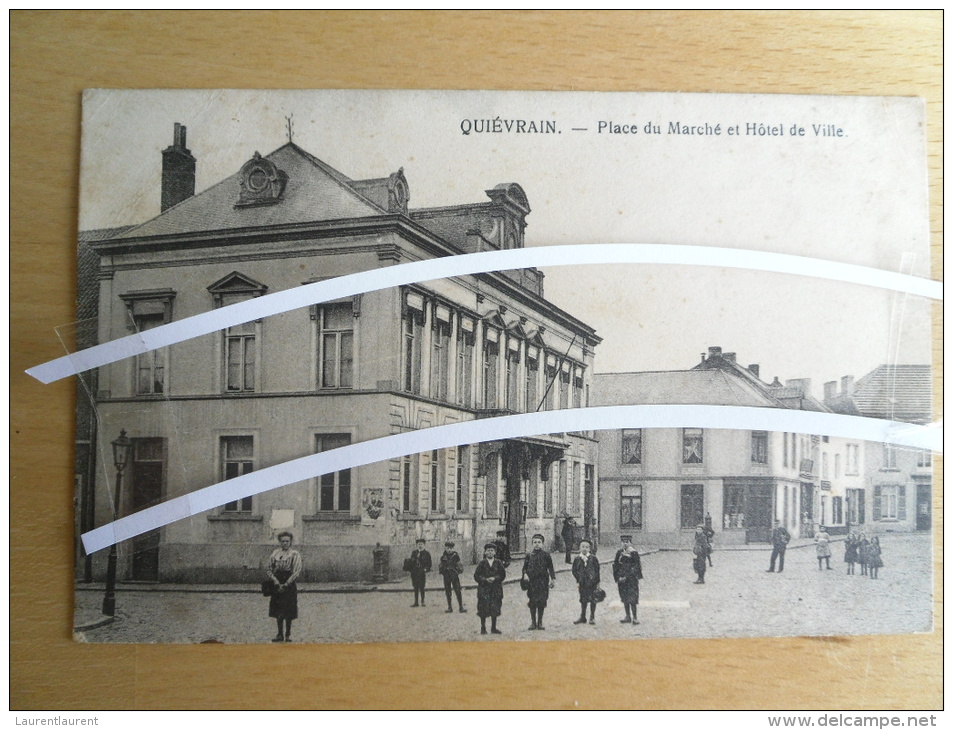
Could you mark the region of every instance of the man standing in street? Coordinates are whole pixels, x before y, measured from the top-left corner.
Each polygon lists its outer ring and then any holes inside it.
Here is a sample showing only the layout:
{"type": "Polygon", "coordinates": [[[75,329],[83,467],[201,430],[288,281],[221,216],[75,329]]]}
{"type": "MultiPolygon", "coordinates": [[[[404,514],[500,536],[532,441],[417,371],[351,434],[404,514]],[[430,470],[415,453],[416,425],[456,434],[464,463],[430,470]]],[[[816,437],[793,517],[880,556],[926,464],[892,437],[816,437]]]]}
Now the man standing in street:
{"type": "Polygon", "coordinates": [[[571,553],[575,543],[575,522],[573,518],[567,514],[564,519],[563,525],[561,529],[561,536],[565,550],[565,564],[573,564],[571,553]]]}
{"type": "Polygon", "coordinates": [[[705,584],[706,562],[711,551],[711,544],[704,524],[700,524],[696,526],[695,539],[693,550],[694,555],[693,566],[697,576],[696,584],[705,584]]]}
{"type": "Polygon", "coordinates": [[[775,572],[775,566],[777,560],[778,562],[778,573],[782,572],[784,568],[784,558],[787,545],[791,538],[790,534],[781,524],[780,520],[775,519],[774,526],[771,539],[773,546],[770,562],[770,566],[767,572],[775,572]]]}
{"type": "Polygon", "coordinates": [[[425,606],[426,574],[432,570],[432,559],[430,553],[425,549],[426,543],[424,539],[416,539],[416,548],[406,562],[406,569],[410,571],[414,593],[414,603],[411,607],[425,606]]]}

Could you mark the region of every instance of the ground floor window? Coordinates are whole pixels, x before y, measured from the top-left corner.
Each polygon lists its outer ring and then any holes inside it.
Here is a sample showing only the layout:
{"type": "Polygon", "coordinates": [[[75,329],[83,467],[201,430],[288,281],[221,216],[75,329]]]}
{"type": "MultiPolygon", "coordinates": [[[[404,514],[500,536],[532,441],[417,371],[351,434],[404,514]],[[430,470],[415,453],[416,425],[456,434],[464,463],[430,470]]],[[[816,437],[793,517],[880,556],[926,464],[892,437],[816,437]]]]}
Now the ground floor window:
{"type": "Polygon", "coordinates": [[[695,528],[698,524],[702,524],[704,519],[704,485],[696,484],[681,485],[681,503],[680,526],[683,528],[695,528]]]}
{"type": "Polygon", "coordinates": [[[847,489],[847,503],[848,521],[852,524],[864,524],[865,520],[865,490],[861,489],[847,489]]]}
{"type": "Polygon", "coordinates": [[[832,524],[838,525],[843,523],[843,498],[838,496],[832,498],[832,516],[831,520],[832,524]]]}
{"type": "Polygon", "coordinates": [[[875,485],[874,491],[873,520],[906,520],[905,485],[875,485]]]}
{"type": "MultiPolygon", "coordinates": [[[[319,479],[318,492],[318,510],[323,512],[332,511],[342,511],[349,512],[351,505],[351,469],[346,469],[340,471],[321,475],[319,479]]],[[[334,434],[317,434],[315,438],[315,452],[319,453],[349,445],[352,437],[347,433],[338,433],[334,434]]]]}
{"type": "Polygon", "coordinates": [[[744,487],[740,485],[727,485],[724,487],[723,504],[723,529],[742,529],[745,525],[744,487]]]}
{"type": "Polygon", "coordinates": [[[642,489],[641,485],[621,485],[620,504],[620,528],[623,530],[642,530],[642,489]]]}

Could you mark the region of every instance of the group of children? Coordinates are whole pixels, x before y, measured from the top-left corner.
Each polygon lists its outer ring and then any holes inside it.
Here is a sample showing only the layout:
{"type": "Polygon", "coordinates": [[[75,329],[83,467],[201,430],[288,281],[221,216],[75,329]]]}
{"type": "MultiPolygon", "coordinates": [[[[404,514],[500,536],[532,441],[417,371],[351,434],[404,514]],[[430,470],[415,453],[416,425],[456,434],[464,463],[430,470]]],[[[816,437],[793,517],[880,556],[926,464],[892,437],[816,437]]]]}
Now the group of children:
{"type": "Polygon", "coordinates": [[[845,541],[845,551],[844,560],[847,564],[847,575],[855,575],[855,563],[859,563],[861,567],[861,575],[867,575],[874,580],[878,578],[879,568],[883,566],[882,553],[878,536],[871,537],[869,541],[864,533],[856,533],[850,532],[845,541]]]}
{"type": "MultiPolygon", "coordinates": [[[[510,555],[503,534],[498,533],[498,540],[484,545],[484,557],[477,566],[474,575],[477,586],[477,613],[481,622],[481,634],[501,634],[496,622],[502,612],[503,586],[510,563],[510,555]],[[490,618],[489,632],[486,624],[490,618]]],[[[532,536],[532,547],[523,562],[520,586],[527,594],[531,623],[528,630],[534,631],[545,630],[544,617],[550,590],[555,587],[556,575],[550,553],[542,549],[546,539],[542,534],[532,536]]],[[[572,562],[572,573],[577,583],[581,612],[574,624],[585,624],[588,609],[588,624],[595,624],[596,604],[606,597],[600,586],[600,563],[593,553],[591,540],[583,539],[579,545],[579,553],[572,562]]],[[[639,596],[639,581],[642,577],[640,555],[633,549],[631,536],[624,536],[613,565],[613,573],[626,614],[621,623],[638,624],[637,607],[639,596]]],[[[452,597],[456,596],[460,613],[468,612],[463,605],[459,576],[464,569],[453,542],[448,540],[439,562],[439,572],[443,577],[448,613],[453,613],[452,597]]],[[[414,590],[414,607],[425,605],[426,573],[432,569],[432,560],[423,539],[417,539],[416,548],[405,562],[405,570],[410,571],[414,590]]]]}

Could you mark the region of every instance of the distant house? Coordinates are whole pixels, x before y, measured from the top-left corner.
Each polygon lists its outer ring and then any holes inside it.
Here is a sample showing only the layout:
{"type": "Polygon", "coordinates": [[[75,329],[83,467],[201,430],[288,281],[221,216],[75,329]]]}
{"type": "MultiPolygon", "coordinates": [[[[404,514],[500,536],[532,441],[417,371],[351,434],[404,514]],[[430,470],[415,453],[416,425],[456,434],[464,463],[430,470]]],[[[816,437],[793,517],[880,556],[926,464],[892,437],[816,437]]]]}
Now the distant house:
{"type": "MultiPolygon", "coordinates": [[[[852,511],[862,505],[862,455],[859,441],[817,435],[759,431],[690,428],[630,429],[600,432],[599,488],[600,492],[600,541],[615,542],[621,534],[632,534],[636,544],[689,547],[697,524],[709,522],[723,544],[766,542],[776,517],[796,536],[811,536],[819,523],[828,526],[835,532],[844,532],[852,511]]],[[[594,379],[594,402],[602,406],[629,404],[691,404],[783,408],[829,412],[826,407],[810,395],[810,380],[763,383],[757,365],[739,366],[734,354],[713,346],[691,370],[597,374],[594,379]]]]}
{"type": "MultiPolygon", "coordinates": [[[[932,453],[927,450],[910,449],[877,442],[865,442],[865,481],[869,496],[859,520],[868,532],[913,531],[930,531],[932,524],[932,453]]],[[[840,391],[836,380],[825,384],[825,404],[834,412],[924,425],[931,421],[932,399],[932,373],[929,365],[884,365],[879,366],[856,382],[850,376],[842,378],[840,391]]]]}

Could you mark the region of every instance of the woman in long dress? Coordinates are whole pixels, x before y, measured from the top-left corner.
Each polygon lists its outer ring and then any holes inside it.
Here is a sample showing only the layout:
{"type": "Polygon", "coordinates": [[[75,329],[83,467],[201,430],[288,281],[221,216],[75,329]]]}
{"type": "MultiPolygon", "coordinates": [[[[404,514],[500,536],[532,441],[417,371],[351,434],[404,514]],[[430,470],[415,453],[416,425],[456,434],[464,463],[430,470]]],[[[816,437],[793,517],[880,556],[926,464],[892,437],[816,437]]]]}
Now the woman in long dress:
{"type": "Polygon", "coordinates": [[[297,586],[296,582],[302,571],[302,560],[298,551],[291,549],[293,535],[286,531],[278,534],[279,546],[271,555],[268,563],[267,574],[276,586],[269,602],[269,616],[277,620],[278,633],[272,642],[290,642],[292,621],[298,617],[297,595],[297,586]]]}

